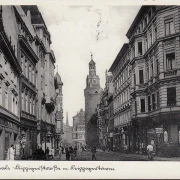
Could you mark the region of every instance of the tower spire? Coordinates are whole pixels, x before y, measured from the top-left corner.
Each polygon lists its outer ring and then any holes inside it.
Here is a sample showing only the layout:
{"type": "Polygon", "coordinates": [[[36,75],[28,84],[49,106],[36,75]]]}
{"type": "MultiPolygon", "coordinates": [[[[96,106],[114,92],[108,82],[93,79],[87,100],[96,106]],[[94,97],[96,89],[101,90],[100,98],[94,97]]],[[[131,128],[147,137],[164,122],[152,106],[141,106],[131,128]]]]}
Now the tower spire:
{"type": "Polygon", "coordinates": [[[66,112],[66,113],[66,125],[70,126],[69,125],[68,114],[68,112],[66,112]]]}

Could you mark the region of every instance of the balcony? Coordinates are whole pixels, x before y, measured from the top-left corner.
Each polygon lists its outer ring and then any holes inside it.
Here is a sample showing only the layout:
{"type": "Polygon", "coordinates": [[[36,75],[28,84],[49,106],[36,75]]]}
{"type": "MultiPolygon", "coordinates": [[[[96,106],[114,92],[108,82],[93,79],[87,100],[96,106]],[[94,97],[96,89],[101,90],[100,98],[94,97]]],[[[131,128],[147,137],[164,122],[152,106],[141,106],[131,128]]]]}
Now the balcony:
{"type": "Polygon", "coordinates": [[[164,77],[172,76],[177,75],[177,70],[169,70],[171,71],[164,72],[164,77]]]}
{"type": "Polygon", "coordinates": [[[21,111],[21,117],[27,119],[34,121],[36,121],[36,116],[28,113],[29,112],[21,111]]]}

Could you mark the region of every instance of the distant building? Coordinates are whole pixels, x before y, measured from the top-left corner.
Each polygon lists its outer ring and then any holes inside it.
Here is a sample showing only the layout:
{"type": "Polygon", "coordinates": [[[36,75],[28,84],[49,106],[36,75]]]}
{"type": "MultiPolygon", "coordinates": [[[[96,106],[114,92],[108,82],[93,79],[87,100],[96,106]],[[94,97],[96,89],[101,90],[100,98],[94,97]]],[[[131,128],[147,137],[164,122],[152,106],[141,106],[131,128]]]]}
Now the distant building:
{"type": "Polygon", "coordinates": [[[78,149],[81,149],[82,146],[85,146],[85,113],[82,108],[79,112],[79,114],[77,111],[77,116],[76,114],[73,118],[73,129],[72,136],[73,144],[75,147],[76,145],[78,149]]]}
{"type": "Polygon", "coordinates": [[[113,106],[113,98],[114,88],[112,78],[113,80],[113,76],[110,72],[109,74],[106,70],[106,78],[105,87],[103,93],[102,92],[100,103],[98,107],[98,118],[99,136],[99,141],[101,148],[106,147],[110,147],[108,148],[112,149],[113,143],[113,137],[114,125],[113,106]]]}
{"type": "Polygon", "coordinates": [[[87,146],[89,143],[88,139],[89,135],[87,132],[87,125],[90,120],[91,116],[96,112],[97,108],[97,106],[100,102],[100,95],[102,91],[102,88],[100,86],[100,80],[98,75],[96,75],[96,66],[92,56],[91,54],[91,60],[89,64],[89,75],[87,76],[86,83],[86,87],[84,91],[85,101],[85,136],[87,146]]]}
{"type": "Polygon", "coordinates": [[[58,149],[61,144],[63,131],[63,97],[62,88],[63,84],[60,76],[58,72],[57,72],[55,76],[55,80],[56,92],[56,128],[55,145],[55,149],[58,149]]]}
{"type": "Polygon", "coordinates": [[[72,133],[73,129],[72,126],[69,125],[68,115],[68,111],[66,114],[66,123],[67,124],[63,123],[63,132],[64,134],[62,136],[62,145],[64,146],[68,146],[72,145],[72,133]]]}

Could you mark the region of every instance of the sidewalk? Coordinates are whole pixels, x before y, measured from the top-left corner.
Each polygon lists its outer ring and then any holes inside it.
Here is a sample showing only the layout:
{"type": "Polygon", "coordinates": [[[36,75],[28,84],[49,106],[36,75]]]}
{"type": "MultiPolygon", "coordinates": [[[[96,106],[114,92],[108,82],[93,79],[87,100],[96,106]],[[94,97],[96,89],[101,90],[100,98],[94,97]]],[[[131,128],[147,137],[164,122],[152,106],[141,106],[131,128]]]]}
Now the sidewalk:
{"type": "MultiPolygon", "coordinates": [[[[111,151],[108,152],[108,151],[103,152],[105,151],[101,150],[97,150],[97,152],[101,152],[110,154],[118,156],[123,156],[128,158],[132,158],[131,157],[147,161],[147,155],[138,154],[134,154],[130,153],[129,154],[117,152],[111,151]]],[[[154,159],[154,161],[180,161],[180,157],[171,157],[169,158],[165,157],[161,157],[155,156],[154,159]]]]}

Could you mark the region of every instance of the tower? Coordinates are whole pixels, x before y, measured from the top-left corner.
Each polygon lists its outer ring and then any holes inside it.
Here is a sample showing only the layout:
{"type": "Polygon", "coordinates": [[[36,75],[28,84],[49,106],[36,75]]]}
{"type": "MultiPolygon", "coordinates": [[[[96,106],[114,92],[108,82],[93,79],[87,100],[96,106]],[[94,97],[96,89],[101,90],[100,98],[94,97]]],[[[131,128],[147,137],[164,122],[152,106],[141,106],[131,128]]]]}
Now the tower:
{"type": "Polygon", "coordinates": [[[87,145],[91,145],[91,143],[88,138],[90,135],[88,131],[87,132],[88,127],[87,126],[90,119],[92,115],[96,112],[97,108],[97,106],[100,102],[100,95],[102,91],[102,88],[100,86],[100,80],[98,75],[96,75],[96,64],[93,60],[93,56],[91,53],[91,61],[89,63],[89,74],[87,75],[86,84],[86,88],[84,89],[85,103],[85,133],[86,143],[87,145]]]}

